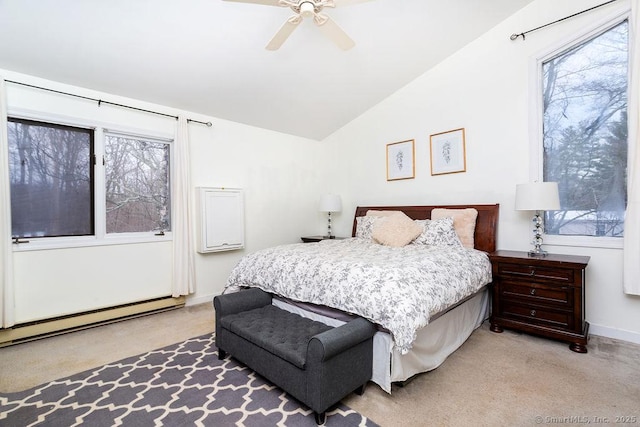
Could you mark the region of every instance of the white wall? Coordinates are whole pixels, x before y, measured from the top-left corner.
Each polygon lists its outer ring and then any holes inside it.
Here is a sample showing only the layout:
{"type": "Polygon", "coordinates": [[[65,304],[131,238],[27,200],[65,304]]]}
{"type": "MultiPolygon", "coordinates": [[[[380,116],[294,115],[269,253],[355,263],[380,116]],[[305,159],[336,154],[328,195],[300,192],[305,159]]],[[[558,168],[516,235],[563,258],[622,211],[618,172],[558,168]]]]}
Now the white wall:
{"type": "MultiPolygon", "coordinates": [[[[571,0],[538,0],[465,47],[325,140],[331,152],[341,153],[330,177],[334,186],[346,183],[340,191],[345,197],[345,213],[352,212],[357,205],[466,203],[500,203],[498,249],[529,250],[531,235],[530,214],[513,210],[516,183],[529,182],[529,116],[532,103],[529,94],[530,64],[537,53],[570,37],[584,27],[629,6],[625,0],[526,36],[526,40],[511,41],[509,37],[514,32],[519,33],[601,3],[597,1],[571,0]],[[431,176],[429,158],[429,134],[465,127],[467,169],[465,173],[431,176]],[[386,182],[386,144],[415,138],[416,148],[416,179],[386,182]]],[[[589,255],[591,259],[587,272],[586,315],[593,333],[640,342],[640,298],[623,295],[622,289],[622,250],[581,247],[547,246],[548,251],[568,254],[589,255]]],[[[335,221],[336,234],[349,235],[353,217],[343,215],[335,221]]]]}
{"type": "MultiPolygon", "coordinates": [[[[193,187],[200,186],[242,187],[245,191],[246,245],[244,250],[203,255],[196,254],[196,292],[187,299],[188,304],[207,302],[221,292],[232,267],[244,253],[268,246],[299,241],[300,236],[320,232],[311,225],[321,221],[316,208],[323,186],[323,151],[321,143],[135,100],[87,90],[0,69],[0,75],[7,79],[174,115],[181,113],[192,119],[214,122],[211,128],[198,124],[190,124],[193,187]]],[[[171,256],[172,244],[165,242],[14,252],[15,306],[16,322],[20,323],[169,295],[171,291],[171,256]]],[[[84,100],[7,83],[7,98],[9,113],[28,110],[33,113],[48,116],[66,117],[90,123],[172,136],[175,131],[175,119],[130,110],[84,100]]],[[[195,217],[195,191],[193,211],[195,217]]]]}

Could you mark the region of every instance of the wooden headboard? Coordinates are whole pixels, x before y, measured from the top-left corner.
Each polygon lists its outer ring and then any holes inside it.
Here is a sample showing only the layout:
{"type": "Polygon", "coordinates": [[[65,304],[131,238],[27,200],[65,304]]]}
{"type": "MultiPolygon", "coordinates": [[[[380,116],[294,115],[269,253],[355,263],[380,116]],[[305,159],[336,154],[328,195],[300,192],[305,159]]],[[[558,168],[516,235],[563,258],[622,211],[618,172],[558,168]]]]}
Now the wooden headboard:
{"type": "Polygon", "coordinates": [[[474,245],[476,249],[491,253],[496,250],[497,234],[497,227],[499,211],[499,204],[493,204],[489,205],[452,205],[430,206],[389,206],[357,207],[355,212],[352,231],[352,236],[355,236],[356,230],[356,218],[360,216],[365,216],[368,210],[398,210],[403,212],[412,219],[430,219],[431,215],[431,209],[436,208],[461,209],[466,208],[475,208],[478,212],[474,237],[474,245]]]}

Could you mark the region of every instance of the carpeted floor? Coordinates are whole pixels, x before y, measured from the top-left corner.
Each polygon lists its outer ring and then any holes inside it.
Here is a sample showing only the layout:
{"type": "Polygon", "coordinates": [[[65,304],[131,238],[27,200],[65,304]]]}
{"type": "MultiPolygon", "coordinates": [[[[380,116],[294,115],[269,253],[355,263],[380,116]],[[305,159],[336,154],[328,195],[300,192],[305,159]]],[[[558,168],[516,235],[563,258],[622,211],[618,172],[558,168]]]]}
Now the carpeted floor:
{"type": "Polygon", "coordinates": [[[509,331],[497,334],[490,331],[486,321],[471,337],[436,370],[418,376],[404,388],[393,387],[391,397],[376,387],[370,387],[362,397],[350,397],[342,402],[384,426],[393,426],[393,419],[400,419],[408,425],[421,426],[527,426],[563,424],[622,424],[616,421],[628,420],[627,425],[640,425],[640,345],[595,336],[590,339],[587,354],[580,354],[570,351],[567,344],[509,331]]]}
{"type": "MultiPolygon", "coordinates": [[[[640,345],[594,336],[589,342],[587,355],[574,353],[563,343],[509,331],[499,334],[491,333],[486,324],[472,334],[469,340],[436,370],[418,376],[403,388],[394,386],[391,396],[372,383],[363,396],[351,395],[343,403],[382,426],[412,425],[417,426],[528,426],[556,424],[615,424],[640,425],[640,345]]],[[[213,331],[214,312],[210,304],[195,306],[4,348],[0,348],[0,392],[22,390],[124,358],[136,355],[213,331]]]]}

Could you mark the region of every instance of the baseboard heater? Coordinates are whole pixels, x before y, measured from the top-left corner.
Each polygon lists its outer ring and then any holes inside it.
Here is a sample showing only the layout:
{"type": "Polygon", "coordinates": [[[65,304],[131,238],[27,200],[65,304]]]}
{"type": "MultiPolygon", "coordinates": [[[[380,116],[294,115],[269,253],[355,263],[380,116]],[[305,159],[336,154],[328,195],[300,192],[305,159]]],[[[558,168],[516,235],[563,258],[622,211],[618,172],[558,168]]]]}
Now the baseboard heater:
{"type": "Polygon", "coordinates": [[[10,328],[0,330],[0,347],[69,332],[88,328],[136,317],[179,308],[185,305],[185,297],[163,297],[155,299],[133,303],[71,315],[58,317],[20,324],[10,328]]]}

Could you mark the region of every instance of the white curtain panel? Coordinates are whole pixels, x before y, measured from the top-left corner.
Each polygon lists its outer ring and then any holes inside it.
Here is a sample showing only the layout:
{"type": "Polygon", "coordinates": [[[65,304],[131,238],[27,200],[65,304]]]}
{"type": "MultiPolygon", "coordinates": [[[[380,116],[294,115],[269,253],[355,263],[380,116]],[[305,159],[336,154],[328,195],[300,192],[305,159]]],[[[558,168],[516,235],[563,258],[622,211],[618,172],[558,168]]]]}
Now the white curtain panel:
{"type": "Polygon", "coordinates": [[[0,78],[0,327],[7,328],[14,325],[14,295],[13,272],[13,256],[11,239],[12,235],[11,221],[10,186],[9,173],[8,169],[9,161],[7,127],[7,116],[6,89],[4,79],[0,78]]]}
{"type": "Polygon", "coordinates": [[[628,186],[628,195],[627,210],[625,216],[624,245],[624,293],[634,295],[640,295],[640,146],[640,40],[640,5],[638,1],[631,1],[632,10],[630,23],[631,43],[630,55],[631,76],[628,105],[629,135],[628,186]]]}
{"type": "Polygon", "coordinates": [[[189,145],[188,124],[185,117],[179,115],[176,136],[174,143],[174,172],[171,195],[172,199],[173,233],[173,271],[172,292],[173,298],[194,293],[195,283],[194,249],[192,228],[191,205],[190,152],[189,145]]]}

